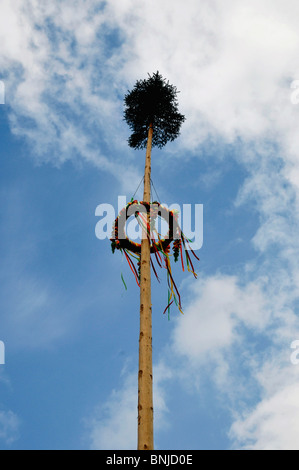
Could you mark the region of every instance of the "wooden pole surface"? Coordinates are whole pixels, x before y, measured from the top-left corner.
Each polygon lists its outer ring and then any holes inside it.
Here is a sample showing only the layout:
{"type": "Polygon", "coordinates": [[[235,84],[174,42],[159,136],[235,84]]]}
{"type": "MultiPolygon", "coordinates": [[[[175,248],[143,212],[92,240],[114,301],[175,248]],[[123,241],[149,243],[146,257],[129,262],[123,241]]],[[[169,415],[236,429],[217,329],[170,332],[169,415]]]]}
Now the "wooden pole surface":
{"type": "MultiPolygon", "coordinates": [[[[138,450],[154,450],[153,425],[153,383],[152,360],[152,315],[151,292],[151,276],[150,253],[150,243],[145,229],[143,229],[143,234],[141,244],[140,285],[140,326],[139,349],[138,395],[138,450]]],[[[150,203],[151,191],[151,156],[153,129],[152,123],[149,125],[145,167],[144,184],[144,192],[143,201],[150,203]]],[[[148,213],[148,222],[151,219],[148,213]]]]}

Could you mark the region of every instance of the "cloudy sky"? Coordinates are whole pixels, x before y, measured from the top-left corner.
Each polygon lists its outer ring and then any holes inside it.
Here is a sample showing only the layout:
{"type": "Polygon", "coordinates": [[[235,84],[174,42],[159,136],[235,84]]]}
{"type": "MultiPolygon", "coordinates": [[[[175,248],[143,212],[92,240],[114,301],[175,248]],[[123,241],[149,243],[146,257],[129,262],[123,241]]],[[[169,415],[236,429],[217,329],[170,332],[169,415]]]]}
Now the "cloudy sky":
{"type": "Polygon", "coordinates": [[[95,237],[97,205],[107,202],[117,208],[118,196],[132,197],[142,177],[145,153],[128,148],[129,129],[123,119],[123,97],[136,81],[158,71],[179,89],[180,112],[187,116],[179,138],[161,150],[153,149],[153,181],[163,203],[204,204],[204,242],[197,267],[198,279],[174,269],[183,302],[184,316],[172,308],[169,321],[163,314],[168,293],[164,279],[159,285],[153,278],[153,323],[155,431],[155,449],[299,449],[299,349],[299,269],[299,35],[298,28],[299,6],[297,0],[185,0],[119,1],[71,0],[0,0],[0,136],[1,140],[0,179],[0,339],[5,345],[5,365],[0,365],[0,449],[136,449],[137,431],[137,383],[139,319],[139,291],[129,269],[119,253],[112,255],[109,242],[95,237]],[[120,279],[123,273],[128,291],[120,279]]]}

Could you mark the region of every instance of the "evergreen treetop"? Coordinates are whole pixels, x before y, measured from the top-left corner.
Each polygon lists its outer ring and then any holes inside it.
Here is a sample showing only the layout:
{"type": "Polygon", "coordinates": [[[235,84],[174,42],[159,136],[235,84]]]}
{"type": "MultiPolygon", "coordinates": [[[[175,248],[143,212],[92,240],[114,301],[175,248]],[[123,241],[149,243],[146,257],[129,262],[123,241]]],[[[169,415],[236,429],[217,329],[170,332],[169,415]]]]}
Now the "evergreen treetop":
{"type": "Polygon", "coordinates": [[[130,128],[133,132],[128,140],[129,146],[136,149],[141,149],[146,147],[149,127],[152,123],[153,129],[153,136],[152,145],[161,148],[169,141],[175,140],[179,134],[181,125],[185,120],[185,116],[178,112],[177,89],[162,77],[158,71],[147,79],[137,81],[132,91],[127,93],[124,100],[125,105],[124,118],[130,128]]]}

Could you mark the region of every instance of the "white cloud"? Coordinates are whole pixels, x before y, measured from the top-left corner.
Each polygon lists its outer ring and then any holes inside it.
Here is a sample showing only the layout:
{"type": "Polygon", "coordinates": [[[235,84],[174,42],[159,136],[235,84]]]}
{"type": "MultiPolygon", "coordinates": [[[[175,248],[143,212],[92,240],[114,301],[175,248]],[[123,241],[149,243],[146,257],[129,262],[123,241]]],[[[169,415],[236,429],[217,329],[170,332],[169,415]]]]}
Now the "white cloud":
{"type": "Polygon", "coordinates": [[[299,8],[296,0],[290,0],[288,10],[282,0],[241,2],[230,0],[224,4],[219,0],[198,2],[194,0],[188,2],[188,8],[179,2],[153,0],[150,4],[142,4],[135,0],[98,4],[92,0],[72,2],[68,1],[43,4],[34,0],[9,2],[2,0],[0,25],[2,50],[1,66],[9,73],[7,80],[8,100],[11,107],[11,121],[14,132],[29,139],[39,157],[58,164],[70,159],[82,157],[107,171],[116,173],[120,180],[125,167],[115,151],[125,151],[126,147],[124,128],[121,123],[122,104],[119,99],[135,81],[158,69],[181,91],[180,102],[182,110],[187,116],[177,148],[194,149],[207,138],[216,137],[234,143],[239,139],[255,143],[265,138],[277,144],[288,164],[286,174],[289,180],[297,185],[298,134],[296,125],[299,108],[291,104],[291,82],[298,77],[299,69],[296,65],[299,36],[295,19],[299,8]],[[111,164],[109,154],[113,148],[115,163],[111,164]],[[103,139],[108,144],[109,152],[103,148],[103,139]]]}
{"type": "MultiPolygon", "coordinates": [[[[105,403],[96,409],[93,418],[86,419],[86,426],[88,430],[88,435],[87,439],[92,450],[128,450],[137,448],[137,407],[138,395],[137,374],[128,374],[122,387],[118,390],[113,390],[110,396],[105,403]]],[[[154,421],[155,431],[167,426],[167,418],[166,420],[167,409],[166,402],[162,386],[163,381],[168,380],[172,377],[172,373],[163,363],[159,363],[154,369],[154,388],[153,392],[154,402],[154,421]]]]}
{"type": "Polygon", "coordinates": [[[299,384],[292,384],[270,398],[262,400],[253,412],[243,420],[235,422],[231,431],[232,436],[237,436],[239,442],[243,448],[253,450],[299,450],[298,438],[299,424],[298,426],[299,416],[299,407],[298,402],[299,384]]]}
{"type": "Polygon", "coordinates": [[[254,408],[243,413],[242,416],[236,417],[230,431],[230,436],[234,442],[234,446],[242,449],[259,450],[299,450],[298,438],[299,426],[299,406],[298,399],[299,387],[298,380],[299,368],[289,363],[281,362],[281,354],[276,354],[275,358],[270,361],[267,361],[257,375],[257,378],[262,388],[262,399],[254,408]]]}
{"type": "Polygon", "coordinates": [[[194,297],[183,317],[178,321],[174,332],[174,348],[176,353],[185,355],[193,362],[202,362],[222,350],[231,347],[234,343],[239,341],[238,327],[244,325],[249,329],[262,330],[269,320],[270,312],[262,290],[258,283],[249,283],[244,287],[238,286],[238,279],[233,276],[219,276],[199,280],[198,284],[193,284],[190,294],[194,297]]]}
{"type": "Polygon", "coordinates": [[[137,435],[137,422],[136,381],[134,375],[126,379],[123,389],[118,391],[114,390],[106,403],[95,412],[96,416],[88,421],[90,447],[92,450],[131,449],[136,449],[137,435]]]}
{"type": "Polygon", "coordinates": [[[110,33],[109,19],[95,1],[77,1],[75,7],[73,2],[52,2],[46,5],[32,0],[11,2],[4,0],[1,6],[0,39],[3,45],[0,63],[5,75],[5,81],[10,122],[12,131],[21,138],[25,138],[29,144],[31,153],[38,162],[45,161],[59,166],[68,160],[76,161],[81,159],[96,166],[102,171],[111,173],[123,183],[125,187],[131,187],[139,177],[128,156],[126,164],[120,155],[121,149],[128,152],[122,119],[122,106],[117,99],[118,86],[112,77],[115,72],[109,65],[108,49],[105,36],[110,33]]]}
{"type": "Polygon", "coordinates": [[[231,0],[224,4],[220,1],[190,1],[187,8],[178,2],[165,1],[162,5],[156,1],[146,5],[141,5],[135,0],[122,1],[122,8],[116,8],[114,3],[108,4],[117,25],[121,27],[126,36],[126,41],[121,52],[123,56],[123,72],[131,81],[141,74],[145,75],[149,71],[159,69],[181,89],[180,101],[188,118],[183,131],[183,146],[193,148],[210,134],[223,137],[226,141],[233,142],[237,137],[247,140],[270,137],[282,144],[288,145],[295,134],[293,116],[299,112],[290,103],[290,84],[288,80],[297,73],[296,60],[299,39],[297,27],[293,16],[298,10],[298,4],[292,1],[287,13],[283,1],[269,2],[239,2],[231,0]]]}
{"type": "MultiPolygon", "coordinates": [[[[176,323],[172,340],[172,353],[182,365],[178,375],[186,387],[195,393],[199,393],[206,373],[219,389],[218,401],[230,410],[232,418],[232,426],[229,434],[234,448],[265,449],[298,449],[298,424],[299,420],[298,389],[298,378],[299,368],[291,364],[290,358],[292,351],[290,347],[292,341],[297,338],[299,330],[299,321],[292,308],[292,299],[296,297],[291,281],[286,273],[282,270],[275,271],[272,266],[272,280],[262,276],[241,285],[239,277],[222,275],[204,278],[198,283],[194,283],[189,292],[192,299],[183,316],[176,323]]],[[[254,275],[265,268],[262,266],[254,270],[254,275]]]]}
{"type": "Polygon", "coordinates": [[[4,441],[6,445],[10,445],[17,440],[19,435],[20,421],[16,414],[11,411],[0,411],[0,440],[4,441]]]}

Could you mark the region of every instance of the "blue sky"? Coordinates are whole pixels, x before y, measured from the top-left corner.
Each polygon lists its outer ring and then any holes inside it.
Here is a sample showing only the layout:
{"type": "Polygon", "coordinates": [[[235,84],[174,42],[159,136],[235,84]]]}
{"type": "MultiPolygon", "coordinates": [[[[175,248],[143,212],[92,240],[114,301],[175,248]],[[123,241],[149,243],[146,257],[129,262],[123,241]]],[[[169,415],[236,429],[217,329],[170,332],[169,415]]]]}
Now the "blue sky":
{"type": "Polygon", "coordinates": [[[162,314],[167,300],[166,282],[152,282],[155,425],[155,445],[157,449],[298,449],[299,411],[299,366],[291,362],[291,343],[299,338],[298,302],[299,298],[298,232],[299,160],[298,105],[294,99],[292,84],[299,79],[298,50],[298,2],[277,0],[226,1],[154,1],[149,3],[132,0],[99,2],[90,0],[40,2],[36,0],[2,0],[0,11],[0,80],[5,84],[5,104],[0,105],[1,170],[0,175],[0,340],[5,343],[5,364],[0,366],[0,449],[136,449],[137,434],[137,384],[139,317],[139,290],[119,252],[112,255],[109,242],[95,238],[96,207],[103,202],[116,206],[120,194],[130,199],[142,178],[145,153],[128,148],[129,129],[123,119],[123,97],[136,81],[158,71],[179,89],[180,112],[187,116],[179,138],[161,150],[153,149],[152,178],[162,201],[168,204],[204,204],[204,243],[199,253],[198,280],[174,267],[182,298],[184,315],[172,308],[170,321],[162,314]],[[124,289],[121,272],[129,289],[124,289]]]}

